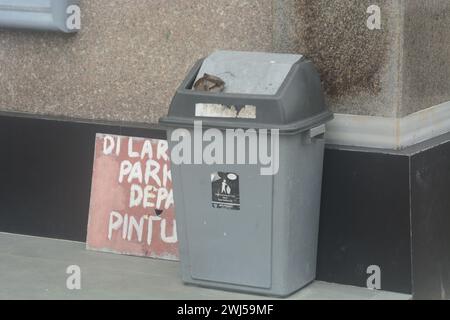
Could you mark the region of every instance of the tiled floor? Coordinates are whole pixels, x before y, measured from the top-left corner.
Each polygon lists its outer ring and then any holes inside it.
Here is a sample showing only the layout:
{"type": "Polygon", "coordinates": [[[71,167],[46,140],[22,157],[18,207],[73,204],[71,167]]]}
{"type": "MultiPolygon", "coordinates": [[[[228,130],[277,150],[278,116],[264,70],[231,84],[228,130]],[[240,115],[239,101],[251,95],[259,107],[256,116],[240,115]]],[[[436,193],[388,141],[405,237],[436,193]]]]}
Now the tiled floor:
{"type": "MultiPolygon", "coordinates": [[[[207,289],[183,285],[180,280],[178,263],[142,258],[124,256],[87,251],[82,243],[55,240],[0,233],[0,299],[226,299],[269,299],[264,297],[207,289]],[[68,290],[66,286],[67,277],[66,270],[69,265],[78,265],[81,269],[81,290],[68,290]]],[[[408,295],[377,291],[320,282],[316,282],[290,297],[290,299],[411,299],[408,295]]]]}

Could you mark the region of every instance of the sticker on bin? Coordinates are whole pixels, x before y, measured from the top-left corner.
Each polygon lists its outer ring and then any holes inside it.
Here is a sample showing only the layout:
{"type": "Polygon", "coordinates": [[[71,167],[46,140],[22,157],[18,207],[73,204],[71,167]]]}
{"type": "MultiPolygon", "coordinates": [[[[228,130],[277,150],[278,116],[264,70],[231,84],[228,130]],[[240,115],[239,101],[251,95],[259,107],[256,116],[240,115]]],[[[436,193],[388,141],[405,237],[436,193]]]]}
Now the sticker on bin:
{"type": "Polygon", "coordinates": [[[205,117],[226,118],[249,119],[256,119],[256,106],[250,105],[239,106],[218,104],[198,103],[195,109],[195,117],[205,117]]]}
{"type": "Polygon", "coordinates": [[[235,210],[240,210],[239,180],[239,176],[234,173],[218,172],[211,174],[212,188],[212,208],[235,210]]]}

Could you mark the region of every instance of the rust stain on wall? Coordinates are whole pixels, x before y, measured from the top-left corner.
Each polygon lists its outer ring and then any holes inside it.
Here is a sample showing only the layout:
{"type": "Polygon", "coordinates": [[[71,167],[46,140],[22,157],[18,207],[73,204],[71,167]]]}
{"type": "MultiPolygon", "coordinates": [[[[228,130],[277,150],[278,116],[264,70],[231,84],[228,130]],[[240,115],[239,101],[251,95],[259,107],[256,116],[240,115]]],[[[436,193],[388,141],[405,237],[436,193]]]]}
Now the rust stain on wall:
{"type": "Polygon", "coordinates": [[[304,54],[314,61],[320,71],[326,92],[331,98],[354,94],[362,91],[377,95],[382,90],[381,83],[382,70],[388,59],[389,41],[386,19],[384,15],[382,30],[370,31],[366,24],[368,16],[367,9],[371,4],[377,4],[382,8],[388,1],[343,1],[321,0],[297,0],[296,5],[296,11],[299,21],[297,31],[299,35],[296,51],[304,54]]]}

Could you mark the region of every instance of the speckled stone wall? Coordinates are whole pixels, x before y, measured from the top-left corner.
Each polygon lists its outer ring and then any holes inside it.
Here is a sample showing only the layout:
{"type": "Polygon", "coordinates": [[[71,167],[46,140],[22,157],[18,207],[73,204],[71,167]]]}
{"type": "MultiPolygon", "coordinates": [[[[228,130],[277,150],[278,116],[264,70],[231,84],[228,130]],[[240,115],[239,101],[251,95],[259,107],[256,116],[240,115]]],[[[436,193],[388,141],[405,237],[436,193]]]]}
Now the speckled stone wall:
{"type": "Polygon", "coordinates": [[[175,0],[82,0],[82,31],[75,35],[0,30],[0,110],[18,111],[39,114],[61,115],[81,118],[147,122],[155,122],[165,114],[174,91],[193,62],[217,49],[269,51],[301,53],[311,58],[319,68],[332,111],[343,113],[398,117],[450,100],[450,2],[446,0],[360,0],[346,1],[324,0],[215,0],[196,1],[175,0]],[[380,5],[382,14],[382,29],[370,31],[366,26],[367,8],[373,4],[380,5]]]}
{"type": "Polygon", "coordinates": [[[450,0],[408,0],[405,4],[404,45],[403,56],[403,101],[401,107],[400,114],[405,115],[422,109],[427,106],[433,106],[450,100],[450,0]]]}
{"type": "Polygon", "coordinates": [[[156,122],[166,111],[174,91],[178,87],[186,72],[196,60],[219,48],[242,50],[270,51],[272,47],[272,0],[223,0],[219,1],[153,0],[81,0],[82,16],[82,31],[76,35],[13,31],[0,30],[0,110],[5,110],[86,118],[146,122],[156,122]]]}
{"type": "Polygon", "coordinates": [[[324,0],[285,0],[275,2],[274,44],[278,51],[304,53],[312,58],[320,70],[329,101],[334,112],[392,117],[402,117],[417,111],[437,105],[450,100],[450,0],[364,0],[346,1],[324,0]],[[382,29],[372,31],[367,28],[367,8],[374,3],[381,8],[382,29]]]}
{"type": "Polygon", "coordinates": [[[365,115],[372,115],[393,117],[397,115],[400,96],[399,78],[401,41],[402,2],[389,0],[368,0],[346,1],[322,0],[286,0],[277,2],[275,13],[276,25],[274,32],[275,45],[278,51],[289,52],[302,52],[313,60],[319,68],[330,103],[335,112],[365,115]],[[374,3],[381,8],[382,26],[381,30],[369,30],[367,26],[367,8],[374,3]]]}

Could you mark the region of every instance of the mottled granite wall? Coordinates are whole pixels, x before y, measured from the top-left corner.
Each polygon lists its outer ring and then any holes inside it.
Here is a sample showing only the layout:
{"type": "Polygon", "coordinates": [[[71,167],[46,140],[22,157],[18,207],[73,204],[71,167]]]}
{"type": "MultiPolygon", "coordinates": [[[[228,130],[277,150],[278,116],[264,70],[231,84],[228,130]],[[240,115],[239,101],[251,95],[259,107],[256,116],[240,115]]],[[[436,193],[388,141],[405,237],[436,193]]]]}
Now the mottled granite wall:
{"type": "Polygon", "coordinates": [[[319,67],[332,109],[337,112],[355,114],[400,117],[450,100],[450,0],[365,0],[345,1],[323,0],[285,0],[275,2],[274,44],[277,51],[292,52],[301,52],[311,57],[319,67]],[[372,31],[367,28],[366,23],[368,15],[365,10],[374,3],[381,8],[382,18],[382,29],[372,31]]]}
{"type": "Polygon", "coordinates": [[[278,2],[275,12],[276,26],[274,33],[275,45],[278,51],[289,52],[301,52],[310,57],[319,68],[330,103],[335,112],[367,115],[396,116],[400,97],[400,89],[398,76],[401,65],[399,59],[401,44],[402,1],[382,0],[336,1],[332,0],[286,0],[278,2]],[[367,25],[367,9],[372,3],[380,6],[382,14],[382,30],[368,30],[367,25]]]}
{"type": "Polygon", "coordinates": [[[403,101],[401,107],[400,114],[405,115],[423,109],[424,107],[436,105],[450,100],[450,0],[406,0],[405,6],[404,44],[403,57],[403,101]]]}
{"type": "Polygon", "coordinates": [[[346,1],[324,0],[217,0],[196,1],[175,0],[82,0],[83,29],[78,35],[68,35],[0,30],[0,110],[6,110],[77,117],[146,122],[154,122],[165,113],[174,91],[193,62],[217,49],[251,50],[302,53],[310,57],[319,67],[330,104],[334,112],[394,117],[401,116],[450,100],[450,2],[446,0],[360,0],[346,1]],[[367,8],[373,4],[380,5],[382,12],[382,29],[370,31],[367,27],[367,8]]]}
{"type": "Polygon", "coordinates": [[[154,122],[165,113],[174,91],[179,85],[188,69],[198,59],[217,49],[272,51],[272,0],[242,0],[202,1],[170,0],[81,0],[82,14],[82,31],[76,35],[13,31],[0,30],[0,110],[20,111],[42,114],[63,115],[77,117],[146,122],[154,122]]]}

